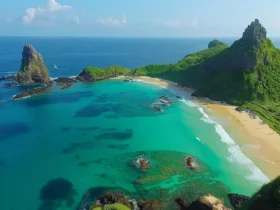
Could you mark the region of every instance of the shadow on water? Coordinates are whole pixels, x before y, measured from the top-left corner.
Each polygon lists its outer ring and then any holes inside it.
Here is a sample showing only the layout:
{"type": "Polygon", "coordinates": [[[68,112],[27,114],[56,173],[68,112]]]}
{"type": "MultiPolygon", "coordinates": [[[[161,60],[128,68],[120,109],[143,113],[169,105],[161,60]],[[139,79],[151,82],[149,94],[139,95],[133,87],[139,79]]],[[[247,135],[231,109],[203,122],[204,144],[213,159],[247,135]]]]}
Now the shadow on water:
{"type": "Polygon", "coordinates": [[[60,127],[60,131],[65,132],[72,130],[79,131],[93,131],[98,130],[101,128],[99,127],[94,126],[86,127],[78,127],[74,128],[69,126],[64,126],[66,127],[60,127]]]}
{"type": "Polygon", "coordinates": [[[109,140],[124,141],[132,138],[133,134],[133,131],[132,130],[128,130],[124,132],[107,132],[100,134],[95,137],[96,140],[109,140]]]}
{"type": "Polygon", "coordinates": [[[0,125],[0,142],[12,137],[17,136],[22,134],[27,133],[31,131],[30,127],[26,124],[21,122],[15,122],[17,123],[12,123],[4,125],[0,125]]]}
{"type": "Polygon", "coordinates": [[[71,143],[71,145],[63,149],[62,152],[64,154],[68,154],[81,150],[89,150],[97,146],[96,145],[93,141],[85,141],[87,142],[77,143],[79,142],[71,143]]]}
{"type": "Polygon", "coordinates": [[[65,93],[56,93],[46,94],[19,101],[20,103],[21,104],[25,106],[34,107],[38,106],[54,104],[63,103],[74,103],[79,101],[80,99],[85,98],[91,97],[93,96],[93,92],[89,91],[82,91],[84,92],[65,93]]]}
{"type": "Polygon", "coordinates": [[[38,209],[39,210],[55,210],[57,209],[64,204],[69,208],[74,204],[74,199],[77,193],[73,186],[72,182],[69,181],[63,178],[59,178],[51,180],[50,180],[46,185],[42,187],[40,194],[40,199],[42,203],[38,209]]]}

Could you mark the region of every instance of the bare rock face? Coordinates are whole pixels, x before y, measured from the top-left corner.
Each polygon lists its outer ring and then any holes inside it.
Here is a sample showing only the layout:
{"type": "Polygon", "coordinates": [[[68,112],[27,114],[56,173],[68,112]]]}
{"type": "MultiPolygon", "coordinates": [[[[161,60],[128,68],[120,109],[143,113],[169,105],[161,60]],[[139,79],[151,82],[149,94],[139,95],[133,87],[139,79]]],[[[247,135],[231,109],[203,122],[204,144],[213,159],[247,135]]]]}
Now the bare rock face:
{"type": "Polygon", "coordinates": [[[267,34],[266,30],[260,23],[258,19],[257,19],[251,23],[245,30],[243,34],[242,39],[246,40],[251,41],[254,46],[255,44],[255,47],[259,47],[262,41],[266,38],[266,34],[267,34]]]}
{"type": "Polygon", "coordinates": [[[49,73],[43,61],[43,59],[41,55],[29,44],[28,44],[23,47],[23,48],[21,64],[20,70],[17,75],[17,82],[21,85],[38,84],[36,83],[47,84],[50,80],[49,73]]]}

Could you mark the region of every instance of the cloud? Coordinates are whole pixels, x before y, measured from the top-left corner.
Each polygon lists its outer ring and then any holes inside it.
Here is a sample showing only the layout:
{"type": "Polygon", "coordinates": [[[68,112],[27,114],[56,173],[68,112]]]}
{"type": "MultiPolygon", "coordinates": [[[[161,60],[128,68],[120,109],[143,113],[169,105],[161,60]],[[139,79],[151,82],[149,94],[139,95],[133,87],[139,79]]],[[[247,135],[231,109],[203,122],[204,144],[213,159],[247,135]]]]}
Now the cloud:
{"type": "Polygon", "coordinates": [[[67,5],[62,5],[55,0],[48,0],[48,4],[44,6],[43,4],[42,6],[35,8],[30,8],[26,9],[24,16],[22,18],[22,23],[25,24],[48,24],[52,22],[56,19],[55,13],[62,11],[65,11],[70,10],[74,7],[67,5]]]}
{"type": "Polygon", "coordinates": [[[111,27],[124,27],[127,23],[127,18],[123,13],[122,18],[118,19],[112,17],[102,18],[97,19],[96,22],[99,25],[111,27]]]}
{"type": "Polygon", "coordinates": [[[165,21],[164,20],[163,25],[170,27],[177,28],[194,28],[198,27],[199,23],[198,19],[196,18],[191,19],[193,20],[183,21],[176,20],[172,21],[165,21]]]}

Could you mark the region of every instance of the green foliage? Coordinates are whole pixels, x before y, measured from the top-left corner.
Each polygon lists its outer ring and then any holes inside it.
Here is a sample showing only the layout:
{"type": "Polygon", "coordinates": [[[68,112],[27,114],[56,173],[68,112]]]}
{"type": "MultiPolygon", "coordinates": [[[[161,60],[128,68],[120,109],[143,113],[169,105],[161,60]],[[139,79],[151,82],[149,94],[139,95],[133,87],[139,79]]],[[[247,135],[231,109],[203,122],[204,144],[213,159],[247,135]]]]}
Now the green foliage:
{"type": "Polygon", "coordinates": [[[278,209],[280,204],[280,177],[277,177],[276,179],[265,185],[261,187],[261,189],[256,193],[252,196],[248,202],[244,204],[240,210],[271,210],[278,209]]]}
{"type": "Polygon", "coordinates": [[[210,48],[215,47],[220,45],[224,45],[225,44],[217,40],[214,40],[212,41],[208,44],[208,48],[210,48]]]}
{"type": "Polygon", "coordinates": [[[83,73],[90,77],[88,80],[92,80],[92,81],[104,79],[115,77],[123,75],[129,75],[130,73],[130,71],[123,67],[117,66],[111,66],[105,69],[104,68],[100,68],[89,66],[87,68],[83,70],[83,71],[80,75],[83,73]]]}
{"type": "Polygon", "coordinates": [[[119,203],[115,203],[115,204],[106,205],[104,209],[105,210],[130,210],[130,208],[124,205],[119,203]]]}
{"type": "Polygon", "coordinates": [[[280,133],[280,107],[276,104],[280,103],[280,50],[274,47],[273,43],[269,39],[265,38],[265,29],[261,27],[257,20],[248,27],[244,33],[244,37],[237,41],[230,47],[217,41],[213,41],[216,46],[188,55],[175,64],[155,65],[151,65],[133,70],[133,75],[145,75],[162,78],[176,82],[182,85],[188,86],[196,89],[195,95],[206,97],[217,100],[222,100],[235,105],[242,105],[252,110],[257,114],[273,129],[280,133]],[[254,38],[256,42],[249,39],[250,35],[254,38]]]}

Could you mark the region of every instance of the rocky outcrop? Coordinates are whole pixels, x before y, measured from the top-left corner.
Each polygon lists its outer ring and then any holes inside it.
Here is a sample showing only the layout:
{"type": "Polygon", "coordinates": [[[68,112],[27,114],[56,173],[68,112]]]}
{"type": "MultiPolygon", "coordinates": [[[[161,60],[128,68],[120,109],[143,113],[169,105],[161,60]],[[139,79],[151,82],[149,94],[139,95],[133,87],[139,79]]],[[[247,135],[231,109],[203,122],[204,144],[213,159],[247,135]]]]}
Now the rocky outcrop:
{"type": "Polygon", "coordinates": [[[115,192],[107,192],[106,194],[102,196],[98,199],[101,204],[105,205],[119,203],[124,205],[132,209],[133,206],[132,205],[129,201],[123,194],[115,192]]]}
{"type": "Polygon", "coordinates": [[[243,34],[242,39],[246,40],[250,42],[254,45],[254,47],[258,48],[262,42],[266,37],[267,32],[266,31],[266,30],[260,23],[258,19],[257,19],[251,23],[245,30],[243,34]]]}
{"type": "Polygon", "coordinates": [[[191,203],[186,209],[187,210],[230,210],[229,208],[225,207],[224,203],[219,199],[209,194],[209,195],[204,196],[191,203]]]}
{"type": "Polygon", "coordinates": [[[52,81],[51,81],[48,83],[43,87],[31,89],[29,89],[19,94],[14,96],[13,99],[15,100],[20,99],[34,95],[40,94],[46,92],[50,89],[52,85],[52,81]]]}
{"type": "Polygon", "coordinates": [[[140,210],[159,210],[163,209],[163,208],[165,205],[165,203],[161,201],[157,200],[147,200],[143,201],[140,201],[138,202],[138,206],[140,210]]]}
{"type": "Polygon", "coordinates": [[[37,84],[41,83],[42,84],[47,84],[50,80],[49,74],[48,70],[44,64],[42,56],[29,44],[28,44],[23,47],[21,66],[16,78],[17,82],[21,85],[37,84]]]}
{"type": "Polygon", "coordinates": [[[61,89],[65,89],[71,87],[75,82],[76,84],[77,80],[73,78],[61,77],[63,78],[58,78],[53,81],[55,81],[57,85],[61,87],[61,89]]]}
{"type": "Polygon", "coordinates": [[[230,202],[234,209],[238,209],[242,207],[244,204],[245,203],[249,200],[250,197],[242,195],[230,193],[229,195],[228,193],[228,197],[230,201],[230,202]]]}

